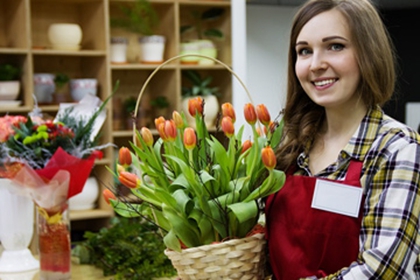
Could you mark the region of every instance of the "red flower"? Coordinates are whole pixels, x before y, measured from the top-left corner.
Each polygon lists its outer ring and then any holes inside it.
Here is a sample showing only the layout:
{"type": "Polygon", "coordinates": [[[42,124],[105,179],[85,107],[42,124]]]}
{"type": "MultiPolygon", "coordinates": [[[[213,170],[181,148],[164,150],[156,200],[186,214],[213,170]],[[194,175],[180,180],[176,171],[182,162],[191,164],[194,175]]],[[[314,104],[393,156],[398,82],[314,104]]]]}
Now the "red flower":
{"type": "Polygon", "coordinates": [[[247,141],[244,141],[242,145],[241,154],[245,153],[246,151],[252,147],[252,142],[249,140],[245,140],[247,141]]]}
{"type": "Polygon", "coordinates": [[[174,120],[166,120],[164,124],[164,132],[166,136],[167,140],[168,141],[172,142],[175,141],[177,134],[177,129],[174,120]]]}
{"type": "Polygon", "coordinates": [[[126,168],[131,165],[132,161],[130,150],[126,147],[121,147],[119,150],[119,155],[118,159],[120,164],[124,166],[126,168]]]}
{"type": "Polygon", "coordinates": [[[196,117],[194,116],[198,113],[201,117],[203,113],[203,99],[200,97],[195,97],[197,98],[193,98],[189,99],[188,104],[188,110],[191,116],[196,117]]]}
{"type": "Polygon", "coordinates": [[[254,106],[250,103],[246,103],[244,107],[244,115],[246,120],[250,125],[254,125],[256,123],[257,117],[256,112],[254,106]]]}
{"type": "Polygon", "coordinates": [[[231,118],[233,123],[236,121],[236,116],[235,111],[231,103],[225,103],[221,105],[222,111],[222,113],[223,117],[227,116],[231,118]]]}
{"type": "Polygon", "coordinates": [[[263,163],[267,169],[272,170],[276,166],[277,160],[275,156],[273,149],[269,146],[262,148],[262,159],[263,163]]]}
{"type": "Polygon", "coordinates": [[[268,110],[264,104],[258,104],[256,108],[256,112],[259,120],[264,126],[268,126],[270,124],[271,118],[269,113],[268,110]]]}
{"type": "Polygon", "coordinates": [[[186,149],[191,150],[195,148],[196,146],[197,139],[196,134],[193,128],[187,127],[184,131],[184,144],[186,148],[186,149]]]}
{"type": "Polygon", "coordinates": [[[109,189],[105,189],[103,192],[103,196],[105,200],[108,203],[106,204],[110,204],[110,200],[116,200],[116,197],[113,192],[112,193],[109,189]]]}
{"type": "Polygon", "coordinates": [[[234,135],[234,125],[232,119],[230,117],[226,116],[227,117],[223,117],[221,125],[222,127],[222,129],[226,136],[230,138],[231,137],[234,135]]]}
{"type": "Polygon", "coordinates": [[[140,185],[140,180],[137,175],[136,175],[132,173],[123,171],[125,172],[119,172],[119,181],[124,185],[129,188],[138,188],[140,185]]]}

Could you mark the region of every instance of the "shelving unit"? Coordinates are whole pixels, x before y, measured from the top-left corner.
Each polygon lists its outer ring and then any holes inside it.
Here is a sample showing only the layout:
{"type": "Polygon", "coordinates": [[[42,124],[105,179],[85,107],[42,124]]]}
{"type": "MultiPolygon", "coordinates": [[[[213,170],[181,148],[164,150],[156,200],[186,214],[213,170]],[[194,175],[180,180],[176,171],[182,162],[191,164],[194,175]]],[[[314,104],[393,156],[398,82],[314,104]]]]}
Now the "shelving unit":
{"type": "MultiPolygon", "coordinates": [[[[98,82],[98,96],[103,100],[110,95],[116,82],[120,82],[120,87],[107,107],[107,118],[101,133],[103,143],[114,143],[118,146],[127,145],[132,139],[132,131],[124,127],[117,128],[113,121],[113,115],[119,102],[121,103],[130,96],[137,97],[141,87],[157,65],[140,63],[138,57],[139,53],[138,34],[129,33],[124,30],[112,28],[109,23],[111,18],[120,14],[119,5],[133,5],[134,0],[0,0],[0,63],[9,62],[16,64],[22,69],[21,83],[22,87],[19,99],[23,101],[21,106],[7,108],[0,106],[0,115],[9,114],[22,114],[31,111],[35,105],[32,98],[34,73],[64,73],[73,78],[96,78],[98,82]],[[68,51],[54,50],[49,47],[47,33],[49,25],[58,22],[78,23],[83,31],[82,48],[78,51],[68,51]],[[121,65],[110,63],[110,39],[114,36],[125,36],[129,39],[128,56],[129,63],[121,65]]],[[[211,7],[221,7],[225,9],[223,17],[212,26],[221,29],[226,37],[221,41],[216,41],[220,60],[229,65],[232,63],[231,38],[231,0],[150,0],[159,17],[159,24],[155,32],[166,37],[164,60],[179,54],[181,41],[180,26],[188,21],[192,11],[202,11],[211,7]]],[[[180,61],[175,61],[160,70],[147,87],[142,102],[159,95],[165,95],[170,102],[169,115],[174,110],[181,110],[181,88],[183,84],[182,71],[190,69],[198,70],[201,74],[213,74],[215,86],[219,87],[222,94],[219,98],[220,103],[232,100],[231,74],[221,66],[182,65],[180,61]]],[[[74,228],[83,228],[87,230],[104,225],[115,212],[99,197],[96,209],[87,211],[74,211],[70,214],[74,228]]],[[[111,175],[104,166],[112,166],[115,152],[114,148],[106,148],[103,160],[97,161],[93,173],[98,177],[101,187],[105,188],[104,184],[112,184],[113,180],[111,175]]],[[[40,106],[44,113],[54,115],[58,109],[58,103],[40,106]]],[[[147,117],[152,121],[156,116],[149,110],[147,117]]]]}

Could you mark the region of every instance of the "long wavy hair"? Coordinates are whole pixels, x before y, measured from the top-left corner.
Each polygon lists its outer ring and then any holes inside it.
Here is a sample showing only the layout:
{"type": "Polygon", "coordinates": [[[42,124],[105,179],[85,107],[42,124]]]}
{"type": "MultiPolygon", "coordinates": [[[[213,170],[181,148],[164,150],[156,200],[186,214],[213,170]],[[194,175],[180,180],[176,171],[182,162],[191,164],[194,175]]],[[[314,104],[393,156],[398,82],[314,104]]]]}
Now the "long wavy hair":
{"type": "Polygon", "coordinates": [[[346,19],[350,30],[351,38],[356,50],[356,57],[361,74],[361,78],[357,90],[362,101],[370,108],[377,105],[383,106],[392,96],[395,86],[396,77],[394,47],[380,16],[374,6],[367,0],[309,0],[299,10],[294,18],[291,31],[289,47],[287,97],[284,113],[285,126],[284,131],[284,138],[282,144],[276,152],[278,160],[278,169],[286,170],[295,163],[297,156],[303,151],[308,152],[309,144],[317,134],[325,118],[325,108],[314,103],[308,96],[300,84],[295,72],[295,66],[297,59],[297,54],[295,48],[297,38],[304,25],[311,19],[320,13],[335,9],[341,12],[346,19]]]}

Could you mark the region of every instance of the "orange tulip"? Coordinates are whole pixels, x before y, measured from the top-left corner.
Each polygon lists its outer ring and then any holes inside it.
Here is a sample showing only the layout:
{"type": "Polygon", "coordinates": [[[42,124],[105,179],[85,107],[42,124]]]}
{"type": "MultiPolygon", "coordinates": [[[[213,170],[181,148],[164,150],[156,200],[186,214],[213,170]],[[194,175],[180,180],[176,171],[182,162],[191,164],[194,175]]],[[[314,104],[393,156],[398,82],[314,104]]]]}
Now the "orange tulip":
{"type": "Polygon", "coordinates": [[[226,136],[230,138],[231,137],[234,135],[234,126],[233,122],[231,118],[227,116],[226,116],[224,117],[223,117],[221,125],[222,127],[222,129],[226,136]]]}
{"type": "Polygon", "coordinates": [[[225,103],[221,105],[222,111],[222,117],[227,116],[231,118],[233,123],[236,121],[236,115],[233,107],[231,103],[225,103]]]}
{"type": "Polygon", "coordinates": [[[129,188],[138,188],[140,185],[140,180],[137,175],[129,172],[124,171],[119,173],[119,177],[118,178],[120,182],[124,185],[129,188]]]}
{"type": "Polygon", "coordinates": [[[165,118],[161,116],[161,117],[155,119],[154,121],[156,129],[159,130],[159,126],[160,124],[165,122],[165,118]]]}
{"type": "Polygon", "coordinates": [[[263,163],[267,169],[272,170],[276,166],[277,160],[273,149],[269,146],[262,148],[262,159],[263,163]]]}
{"type": "Polygon", "coordinates": [[[249,140],[245,140],[247,141],[244,141],[242,145],[241,154],[245,153],[246,151],[252,147],[252,142],[249,140]]]}
{"type": "Polygon", "coordinates": [[[106,204],[110,204],[110,200],[116,200],[116,197],[113,192],[112,193],[109,189],[105,189],[103,192],[103,196],[105,200],[108,203],[106,204]]]}
{"type": "Polygon", "coordinates": [[[259,104],[258,106],[257,104],[256,111],[257,115],[260,122],[265,126],[269,125],[271,120],[271,117],[268,111],[268,110],[264,104],[259,104]]]}
{"type": "Polygon", "coordinates": [[[162,139],[162,140],[166,141],[167,139],[167,137],[165,131],[165,122],[161,123],[158,123],[158,125],[156,127],[159,134],[162,139]]]}
{"type": "Polygon", "coordinates": [[[166,140],[171,142],[175,141],[177,134],[177,129],[174,120],[166,120],[164,126],[164,132],[166,136],[166,140]]]}
{"type": "Polygon", "coordinates": [[[203,99],[200,97],[195,97],[197,98],[193,98],[189,99],[188,104],[188,110],[191,116],[196,117],[194,116],[198,113],[201,117],[203,113],[203,108],[204,104],[203,103],[203,99]]]}
{"type": "Polygon", "coordinates": [[[121,147],[119,150],[119,155],[118,159],[120,164],[125,168],[126,168],[131,165],[132,161],[130,150],[126,147],[121,147]]]}
{"type": "Polygon", "coordinates": [[[249,124],[253,125],[256,123],[257,117],[256,112],[254,106],[250,103],[246,103],[244,107],[244,115],[246,120],[249,124]]]}
{"type": "Polygon", "coordinates": [[[196,146],[197,139],[196,134],[193,128],[187,127],[184,131],[184,144],[187,150],[193,150],[196,146]]]}
{"type": "Polygon", "coordinates": [[[177,111],[173,111],[172,117],[174,121],[177,128],[179,129],[183,127],[184,126],[184,122],[181,115],[177,111]]]}
{"type": "Polygon", "coordinates": [[[142,138],[146,144],[147,146],[151,147],[153,145],[154,141],[154,140],[153,136],[151,132],[148,128],[144,127],[142,127],[140,131],[140,134],[142,138]]]}

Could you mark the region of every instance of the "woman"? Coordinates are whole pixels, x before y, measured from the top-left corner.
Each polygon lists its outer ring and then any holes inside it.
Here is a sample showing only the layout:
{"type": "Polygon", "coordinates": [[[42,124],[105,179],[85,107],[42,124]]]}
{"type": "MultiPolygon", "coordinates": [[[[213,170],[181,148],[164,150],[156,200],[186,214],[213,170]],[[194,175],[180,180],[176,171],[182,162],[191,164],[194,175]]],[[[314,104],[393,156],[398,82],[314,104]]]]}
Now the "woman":
{"type": "Polygon", "coordinates": [[[393,51],[389,37],[377,12],[368,0],[312,0],[304,4],[295,16],[291,31],[289,55],[287,100],[285,110],[285,139],[277,152],[279,169],[286,170],[288,175],[285,186],[278,192],[267,199],[267,235],[271,265],[275,279],[295,280],[300,278],[353,279],[420,279],[420,264],[418,258],[420,248],[419,225],[420,199],[419,195],[420,161],[419,135],[412,129],[386,116],[380,107],[389,100],[394,90],[395,76],[393,51]]]}

